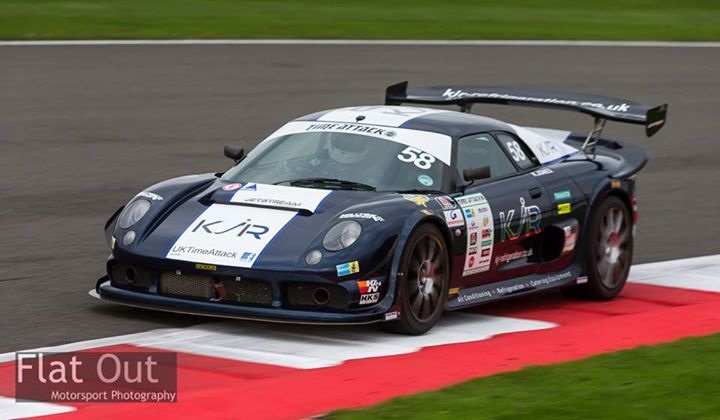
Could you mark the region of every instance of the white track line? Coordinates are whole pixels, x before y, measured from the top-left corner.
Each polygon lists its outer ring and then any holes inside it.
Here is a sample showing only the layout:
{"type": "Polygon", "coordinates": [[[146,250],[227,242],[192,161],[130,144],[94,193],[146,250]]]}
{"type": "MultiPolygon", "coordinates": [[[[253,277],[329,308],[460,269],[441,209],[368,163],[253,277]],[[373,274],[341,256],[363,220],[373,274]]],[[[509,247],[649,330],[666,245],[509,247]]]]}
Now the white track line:
{"type": "Polygon", "coordinates": [[[637,283],[714,292],[720,293],[720,254],[707,256],[661,262],[632,266],[629,281],[637,283]]]}
{"type": "Polygon", "coordinates": [[[0,419],[15,419],[42,416],[46,416],[70,412],[76,409],[73,407],[41,402],[16,402],[14,398],[11,398],[0,396],[0,419]]]}
{"type": "MultiPolygon", "coordinates": [[[[126,344],[149,347],[174,352],[192,353],[234,360],[290,367],[300,369],[311,369],[338,365],[347,360],[403,354],[416,352],[425,347],[484,340],[500,334],[554,328],[556,324],[543,321],[462,313],[448,313],[443,316],[435,328],[422,336],[399,336],[380,332],[375,327],[319,326],[285,325],[256,322],[227,321],[202,324],[186,328],[161,329],[135,334],[112,337],[32,350],[37,351],[68,352],[114,345],[126,344]]],[[[0,363],[15,360],[15,352],[0,354],[0,363]]]]}
{"type": "Polygon", "coordinates": [[[529,46],[588,47],[602,47],[701,48],[720,48],[720,42],[684,42],[662,41],[618,41],[532,40],[396,40],[328,39],[180,39],[162,40],[143,39],[139,40],[54,40],[0,41],[0,46],[116,46],[128,45],[132,46],[145,45],[151,46],[184,45],[294,45],[379,46],[516,46],[520,47],[529,46]]]}

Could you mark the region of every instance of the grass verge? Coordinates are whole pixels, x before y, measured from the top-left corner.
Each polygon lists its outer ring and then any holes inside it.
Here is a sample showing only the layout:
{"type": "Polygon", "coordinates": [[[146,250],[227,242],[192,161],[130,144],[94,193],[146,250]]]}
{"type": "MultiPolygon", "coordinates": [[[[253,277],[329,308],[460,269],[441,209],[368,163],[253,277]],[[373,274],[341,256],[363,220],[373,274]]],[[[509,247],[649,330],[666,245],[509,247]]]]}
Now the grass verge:
{"type": "Polygon", "coordinates": [[[720,419],[720,334],[707,337],[687,339],[672,343],[600,355],[587,359],[564,364],[529,368],[520,371],[474,380],[435,392],[419,394],[392,400],[371,408],[354,411],[338,411],[326,416],[331,419],[435,419],[440,418],[527,419],[593,419],[597,418],[630,419],[720,419]]]}
{"type": "Polygon", "coordinates": [[[404,39],[586,39],[609,40],[720,40],[720,2],[713,0],[589,0],[582,1],[552,0],[471,1],[402,0],[396,1],[358,0],[265,0],[259,1],[237,0],[4,0],[0,2],[0,39],[95,39],[232,38],[319,38],[404,39]]]}

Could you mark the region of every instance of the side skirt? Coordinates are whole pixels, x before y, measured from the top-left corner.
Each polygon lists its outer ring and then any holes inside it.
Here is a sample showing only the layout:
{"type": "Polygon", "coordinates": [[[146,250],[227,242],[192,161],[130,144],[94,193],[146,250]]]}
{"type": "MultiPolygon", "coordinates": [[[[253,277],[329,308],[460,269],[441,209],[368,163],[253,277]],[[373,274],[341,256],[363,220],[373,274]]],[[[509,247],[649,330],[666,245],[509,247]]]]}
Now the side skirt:
{"type": "Polygon", "coordinates": [[[582,269],[577,263],[559,272],[535,274],[498,282],[462,289],[450,295],[446,309],[454,310],[494,301],[513,296],[521,296],[551,289],[583,283],[587,281],[587,277],[582,277],[582,269]]]}

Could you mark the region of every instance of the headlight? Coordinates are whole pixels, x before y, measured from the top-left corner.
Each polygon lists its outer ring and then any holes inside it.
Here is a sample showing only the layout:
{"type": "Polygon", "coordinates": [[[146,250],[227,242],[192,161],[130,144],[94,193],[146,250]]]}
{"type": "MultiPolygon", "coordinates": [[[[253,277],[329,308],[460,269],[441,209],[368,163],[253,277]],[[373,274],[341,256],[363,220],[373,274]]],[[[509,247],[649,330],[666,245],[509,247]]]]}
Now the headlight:
{"type": "Polygon", "coordinates": [[[356,241],[362,232],[362,227],[357,221],[342,221],[334,226],[328,231],[323,240],[323,247],[329,251],[338,251],[348,247],[356,241]]]}
{"type": "Polygon", "coordinates": [[[121,213],[118,220],[118,226],[123,229],[129,228],[139,221],[146,213],[149,209],[151,204],[150,201],[143,199],[137,199],[129,204],[121,213]]]}

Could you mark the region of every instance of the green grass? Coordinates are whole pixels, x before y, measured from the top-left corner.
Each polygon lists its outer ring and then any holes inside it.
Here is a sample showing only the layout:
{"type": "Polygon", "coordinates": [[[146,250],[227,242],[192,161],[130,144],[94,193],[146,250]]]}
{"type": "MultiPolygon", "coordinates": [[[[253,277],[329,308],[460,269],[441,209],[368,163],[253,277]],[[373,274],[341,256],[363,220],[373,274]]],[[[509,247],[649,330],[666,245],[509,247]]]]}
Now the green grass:
{"type": "MultiPolygon", "coordinates": [[[[443,419],[469,418],[496,419],[690,419],[720,419],[720,334],[708,337],[688,339],[668,344],[602,355],[571,363],[533,368],[471,381],[435,392],[399,398],[365,410],[333,412],[328,417],[332,419],[443,419]]],[[[478,355],[478,363],[482,363],[482,355],[478,355]]]]}
{"type": "Polygon", "coordinates": [[[300,38],[429,39],[592,39],[615,40],[720,40],[720,1],[714,0],[481,0],[477,1],[439,0],[348,0],[270,0],[264,1],[222,0],[0,0],[0,39],[89,39],[188,38],[300,38]]]}

